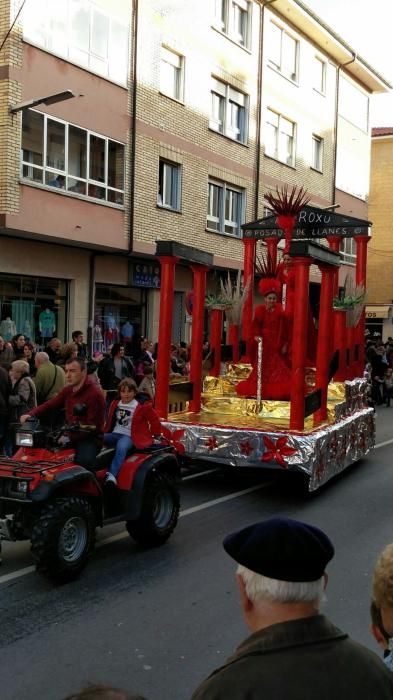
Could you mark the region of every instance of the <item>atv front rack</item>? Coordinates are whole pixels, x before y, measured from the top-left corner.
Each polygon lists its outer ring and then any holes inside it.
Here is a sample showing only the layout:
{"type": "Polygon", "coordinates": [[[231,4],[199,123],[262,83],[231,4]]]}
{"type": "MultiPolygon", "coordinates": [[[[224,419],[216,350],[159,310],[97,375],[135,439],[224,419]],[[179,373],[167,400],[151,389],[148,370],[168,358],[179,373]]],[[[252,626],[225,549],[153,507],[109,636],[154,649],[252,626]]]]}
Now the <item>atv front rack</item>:
{"type": "Polygon", "coordinates": [[[19,478],[16,475],[22,471],[27,476],[22,478],[30,479],[35,475],[42,473],[51,468],[57,468],[70,462],[68,458],[60,461],[40,460],[38,465],[33,465],[20,460],[4,457],[0,457],[0,472],[3,472],[3,476],[19,478]]]}

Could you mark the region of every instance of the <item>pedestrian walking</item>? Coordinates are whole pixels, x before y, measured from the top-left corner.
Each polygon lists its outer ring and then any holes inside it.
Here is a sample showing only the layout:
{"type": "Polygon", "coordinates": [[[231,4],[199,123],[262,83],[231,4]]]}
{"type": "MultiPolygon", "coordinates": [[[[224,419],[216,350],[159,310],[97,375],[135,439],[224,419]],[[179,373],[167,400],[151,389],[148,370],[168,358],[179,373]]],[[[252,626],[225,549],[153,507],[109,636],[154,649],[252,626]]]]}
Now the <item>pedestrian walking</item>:
{"type": "Polygon", "coordinates": [[[388,668],[393,672],[393,544],[389,544],[384,549],[379,556],[374,569],[372,591],[371,618],[371,631],[377,642],[383,650],[384,654],[384,661],[388,668]]]}
{"type": "Polygon", "coordinates": [[[6,434],[8,423],[8,413],[9,409],[8,402],[12,386],[9,374],[4,368],[0,366],[0,454],[3,454],[4,444],[4,439],[6,434]]]}
{"type": "Polygon", "coordinates": [[[36,374],[33,380],[36,386],[37,400],[37,404],[40,405],[57,395],[64,387],[66,383],[65,373],[62,367],[54,365],[50,360],[48,354],[45,352],[38,352],[35,358],[36,374]]]}
{"type": "MultiPolygon", "coordinates": [[[[18,423],[21,416],[37,406],[35,385],[29,374],[29,364],[24,360],[14,360],[11,366],[10,375],[12,386],[8,401],[9,403],[9,423],[14,424],[18,423]]],[[[12,456],[14,449],[14,431],[11,425],[7,432],[4,448],[7,455],[12,456]]]]}
{"type": "Polygon", "coordinates": [[[386,700],[393,697],[393,676],[375,654],[352,640],[320,613],[321,602],[327,580],[326,567],[334,555],[333,545],[325,533],[312,525],[285,518],[273,518],[228,535],[224,540],[224,549],[239,564],[237,575],[242,611],[251,635],[239,646],[234,655],[199,686],[192,696],[193,700],[276,700],[314,700],[320,698],[339,700],[386,700]]]}

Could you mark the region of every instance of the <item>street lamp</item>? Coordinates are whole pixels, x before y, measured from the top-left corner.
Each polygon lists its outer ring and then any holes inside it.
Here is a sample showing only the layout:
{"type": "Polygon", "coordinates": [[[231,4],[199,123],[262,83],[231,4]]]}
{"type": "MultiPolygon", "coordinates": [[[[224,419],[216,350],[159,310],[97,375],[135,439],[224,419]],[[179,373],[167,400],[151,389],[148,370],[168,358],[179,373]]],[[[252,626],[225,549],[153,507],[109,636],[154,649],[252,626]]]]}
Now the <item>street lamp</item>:
{"type": "Polygon", "coordinates": [[[39,98],[34,98],[30,100],[13,105],[10,106],[9,111],[12,114],[22,111],[26,109],[31,108],[39,104],[51,105],[60,102],[76,97],[76,94],[72,90],[68,89],[61,92],[53,94],[39,98]]]}

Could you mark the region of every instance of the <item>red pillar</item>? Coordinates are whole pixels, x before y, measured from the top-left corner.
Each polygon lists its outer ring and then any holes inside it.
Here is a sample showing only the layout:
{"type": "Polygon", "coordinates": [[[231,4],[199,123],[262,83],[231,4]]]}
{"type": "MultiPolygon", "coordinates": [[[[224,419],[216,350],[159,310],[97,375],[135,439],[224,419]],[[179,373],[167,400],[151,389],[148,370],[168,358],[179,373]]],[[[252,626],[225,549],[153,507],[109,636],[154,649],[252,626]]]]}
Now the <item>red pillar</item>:
{"type": "Polygon", "coordinates": [[[168,256],[163,256],[159,258],[161,265],[161,277],[160,308],[158,342],[158,351],[156,377],[155,407],[158,413],[161,418],[167,418],[168,412],[169,376],[170,353],[171,349],[172,335],[173,302],[174,296],[175,267],[179,258],[168,256]]]}
{"type": "Polygon", "coordinates": [[[316,389],[321,389],[321,408],[315,413],[314,420],[316,424],[326,420],[327,416],[327,394],[329,366],[331,358],[331,340],[333,332],[333,289],[335,269],[331,266],[320,264],[319,268],[322,274],[320,302],[316,366],[316,389]]]}
{"type": "Polygon", "coordinates": [[[339,352],[339,364],[338,369],[334,377],[335,381],[345,381],[347,378],[347,344],[346,311],[339,309],[334,309],[334,333],[336,348],[339,352]]]}
{"type": "MultiPolygon", "coordinates": [[[[340,253],[341,244],[343,237],[338,235],[336,236],[332,236],[328,238],[329,247],[332,251],[336,253],[340,253]]],[[[338,294],[339,284],[339,268],[336,268],[334,274],[333,292],[333,296],[336,296],[338,294]]]]}
{"type": "Polygon", "coordinates": [[[277,263],[277,250],[279,239],[277,238],[267,238],[265,242],[266,242],[267,247],[269,256],[273,263],[275,267],[277,263]]]}
{"type": "MultiPolygon", "coordinates": [[[[364,285],[366,288],[367,251],[367,243],[371,240],[371,236],[360,236],[356,238],[356,285],[364,285]]],[[[358,346],[359,357],[356,365],[357,375],[362,377],[365,364],[365,310],[364,310],[356,328],[355,337],[355,341],[358,346]]]]}
{"type": "Polygon", "coordinates": [[[308,308],[309,270],[312,261],[311,258],[294,257],[293,262],[295,270],[295,292],[294,315],[294,326],[295,332],[293,337],[292,356],[292,383],[290,417],[290,428],[296,430],[303,430],[304,426],[305,371],[306,364],[307,344],[308,308]]]}
{"type": "Polygon", "coordinates": [[[246,343],[246,356],[245,360],[250,357],[250,353],[252,329],[253,309],[254,285],[255,255],[256,257],[256,240],[248,238],[243,240],[244,248],[244,285],[249,284],[249,290],[243,306],[242,317],[242,338],[246,343]]]}
{"type": "Polygon", "coordinates": [[[220,309],[212,309],[210,316],[210,347],[214,354],[214,363],[211,371],[211,375],[216,377],[220,375],[221,359],[221,348],[222,326],[223,311],[220,309]]]}
{"type": "Polygon", "coordinates": [[[191,354],[190,379],[193,385],[193,397],[190,403],[190,411],[196,413],[200,412],[201,400],[202,366],[202,358],[204,327],[204,314],[205,302],[206,280],[207,267],[200,265],[192,265],[193,277],[193,289],[194,293],[192,321],[191,354]]]}
{"type": "Polygon", "coordinates": [[[239,361],[239,329],[238,325],[234,324],[229,324],[228,326],[227,339],[227,343],[232,346],[232,361],[236,363],[239,361]]]}

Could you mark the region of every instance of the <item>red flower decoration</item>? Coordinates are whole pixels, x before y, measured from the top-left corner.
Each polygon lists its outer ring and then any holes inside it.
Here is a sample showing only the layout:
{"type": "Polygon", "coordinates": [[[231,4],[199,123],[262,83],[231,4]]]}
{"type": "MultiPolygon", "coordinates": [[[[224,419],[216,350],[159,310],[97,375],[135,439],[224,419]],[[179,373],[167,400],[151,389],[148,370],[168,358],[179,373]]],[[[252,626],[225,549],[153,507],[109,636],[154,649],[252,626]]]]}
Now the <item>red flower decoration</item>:
{"type": "Polygon", "coordinates": [[[254,450],[249,441],[245,441],[245,442],[240,443],[240,451],[242,455],[249,456],[254,450]]]}
{"type": "Polygon", "coordinates": [[[209,450],[213,450],[218,447],[218,443],[215,436],[210,436],[207,441],[207,447],[209,450]]]}
{"type": "Polygon", "coordinates": [[[176,451],[180,454],[183,454],[185,451],[185,447],[180,441],[182,437],[183,437],[185,433],[185,429],[177,429],[172,432],[170,429],[163,425],[161,430],[162,434],[169,444],[173,446],[176,451]]]}
{"type": "Polygon", "coordinates": [[[295,454],[297,450],[288,446],[287,447],[288,436],[279,437],[275,443],[269,436],[264,436],[263,439],[265,447],[267,448],[262,456],[261,461],[266,462],[275,461],[283,467],[287,468],[287,463],[285,457],[295,454]]]}

